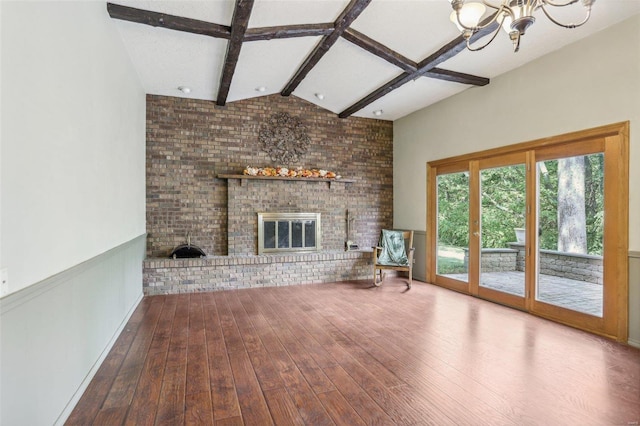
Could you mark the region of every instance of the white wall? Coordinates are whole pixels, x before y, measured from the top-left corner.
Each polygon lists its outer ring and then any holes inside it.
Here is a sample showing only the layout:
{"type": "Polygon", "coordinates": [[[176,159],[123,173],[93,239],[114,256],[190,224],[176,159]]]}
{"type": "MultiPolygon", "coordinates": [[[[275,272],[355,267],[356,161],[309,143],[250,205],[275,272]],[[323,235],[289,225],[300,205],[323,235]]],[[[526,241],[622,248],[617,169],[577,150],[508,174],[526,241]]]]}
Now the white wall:
{"type": "MultiPolygon", "coordinates": [[[[488,86],[471,89],[394,122],[394,227],[422,230],[426,229],[426,162],[444,158],[628,120],[631,122],[630,173],[631,185],[640,181],[640,47],[640,14],[617,25],[552,53],[524,66],[492,80],[488,86]]],[[[640,251],[640,192],[630,190],[630,250],[640,251]]],[[[630,297],[630,338],[640,341],[640,299],[630,297]]],[[[630,296],[640,294],[640,283],[632,280],[630,284],[630,296]]]]}
{"type": "Polygon", "coordinates": [[[0,1],[0,155],[0,267],[8,269],[10,293],[0,299],[0,425],[48,425],[64,421],[142,295],[142,265],[145,243],[145,94],[103,2],[57,1],[38,2],[4,1],[0,1]]]}
{"type": "Polygon", "coordinates": [[[17,291],[145,233],[145,195],[144,158],[145,100],[143,91],[103,2],[2,2],[1,53],[2,116],[1,121],[2,164],[1,250],[0,267],[8,269],[10,292],[17,291]]]}

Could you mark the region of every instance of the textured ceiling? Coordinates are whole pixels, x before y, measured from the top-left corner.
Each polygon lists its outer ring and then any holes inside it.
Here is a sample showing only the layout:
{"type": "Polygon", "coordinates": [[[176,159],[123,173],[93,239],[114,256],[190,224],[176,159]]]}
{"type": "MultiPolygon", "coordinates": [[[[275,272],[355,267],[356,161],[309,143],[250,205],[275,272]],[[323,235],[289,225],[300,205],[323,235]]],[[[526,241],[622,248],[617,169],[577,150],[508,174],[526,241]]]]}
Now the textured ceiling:
{"type": "MultiPolygon", "coordinates": [[[[147,93],[216,101],[227,50],[228,40],[113,19],[147,93]],[[188,95],[177,90],[180,85],[192,89],[188,95]]],[[[600,0],[595,3],[591,20],[584,26],[570,31],[551,24],[541,12],[536,13],[537,20],[522,39],[520,52],[514,54],[507,35],[503,33],[487,48],[479,52],[464,51],[440,64],[438,68],[484,77],[492,78],[612,25],[640,12],[640,0],[600,0]]],[[[449,19],[451,8],[447,0],[372,0],[350,27],[414,62],[420,62],[460,35],[449,19]]],[[[340,37],[294,90],[292,94],[338,114],[399,75],[403,70],[340,37]],[[317,92],[325,96],[321,101],[316,96],[317,92]]],[[[280,93],[322,37],[311,36],[263,41],[243,42],[226,102],[280,93]]],[[[354,116],[395,120],[473,86],[421,76],[376,100],[353,114],[354,116]],[[373,116],[375,110],[383,110],[382,116],[373,116]]],[[[247,28],[310,24],[333,23],[351,2],[342,0],[255,0],[247,28]]],[[[113,0],[115,4],[231,26],[235,4],[235,0],[189,1],[161,1],[113,0]]],[[[559,11],[571,22],[581,19],[582,8],[567,7],[559,11]]]]}

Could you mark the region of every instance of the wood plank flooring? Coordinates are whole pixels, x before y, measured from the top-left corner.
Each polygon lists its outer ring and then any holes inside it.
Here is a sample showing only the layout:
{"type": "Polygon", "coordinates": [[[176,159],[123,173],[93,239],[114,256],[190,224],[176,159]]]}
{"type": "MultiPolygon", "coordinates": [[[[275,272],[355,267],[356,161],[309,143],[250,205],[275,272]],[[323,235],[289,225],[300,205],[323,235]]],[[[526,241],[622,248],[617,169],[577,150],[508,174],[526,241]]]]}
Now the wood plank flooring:
{"type": "Polygon", "coordinates": [[[311,425],[487,425],[637,425],[640,420],[640,351],[517,311],[416,281],[409,291],[402,280],[390,280],[377,289],[366,282],[353,282],[145,297],[69,418],[68,425],[270,425],[306,424],[311,425]]]}

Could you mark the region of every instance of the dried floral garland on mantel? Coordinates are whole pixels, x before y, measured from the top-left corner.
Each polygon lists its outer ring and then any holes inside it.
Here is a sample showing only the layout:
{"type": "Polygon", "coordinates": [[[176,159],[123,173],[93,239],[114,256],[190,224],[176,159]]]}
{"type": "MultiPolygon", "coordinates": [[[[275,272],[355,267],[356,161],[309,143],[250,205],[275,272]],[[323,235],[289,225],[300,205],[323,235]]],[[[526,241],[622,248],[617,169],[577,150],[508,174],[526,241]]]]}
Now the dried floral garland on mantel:
{"type": "Polygon", "coordinates": [[[297,162],[307,151],[311,140],[307,134],[307,129],[298,117],[294,117],[285,112],[280,112],[272,115],[266,124],[261,125],[258,137],[260,143],[263,151],[269,155],[272,161],[282,164],[297,162]]]}
{"type": "Polygon", "coordinates": [[[275,177],[304,178],[340,179],[342,177],[336,174],[335,172],[321,169],[305,169],[301,167],[292,168],[282,167],[265,167],[263,168],[248,166],[243,170],[243,175],[250,176],[275,177]]]}

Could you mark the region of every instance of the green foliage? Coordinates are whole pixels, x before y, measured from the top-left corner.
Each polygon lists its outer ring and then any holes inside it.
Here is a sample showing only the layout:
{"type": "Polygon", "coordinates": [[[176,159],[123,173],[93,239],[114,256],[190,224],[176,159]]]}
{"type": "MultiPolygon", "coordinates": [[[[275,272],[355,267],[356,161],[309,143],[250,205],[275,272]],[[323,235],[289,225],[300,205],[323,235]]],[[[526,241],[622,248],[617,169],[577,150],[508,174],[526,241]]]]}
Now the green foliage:
{"type": "Polygon", "coordinates": [[[526,173],[524,164],[483,170],[481,170],[481,189],[482,244],[482,248],[496,248],[507,247],[508,243],[516,240],[513,228],[525,228],[525,217],[526,199],[525,195],[526,181],[526,173]]]}
{"type": "Polygon", "coordinates": [[[446,257],[439,256],[437,260],[438,274],[452,274],[467,273],[467,267],[464,262],[459,260],[446,257]]]}
{"type": "Polygon", "coordinates": [[[459,247],[468,247],[469,235],[469,180],[468,173],[455,173],[438,176],[438,229],[439,243],[459,247]]]}
{"type": "MultiPolygon", "coordinates": [[[[482,248],[500,248],[515,240],[514,228],[525,228],[525,168],[523,164],[482,170],[481,174],[482,210],[482,248]]],[[[469,178],[467,172],[438,175],[438,244],[460,247],[468,247],[469,237],[469,178]]],[[[604,218],[604,196],[603,192],[604,162],[604,154],[594,154],[585,157],[585,205],[588,254],[602,254],[604,218]]],[[[557,250],[558,232],[557,208],[558,204],[558,160],[550,160],[540,163],[538,212],[539,222],[539,241],[541,249],[557,250]]]]}

